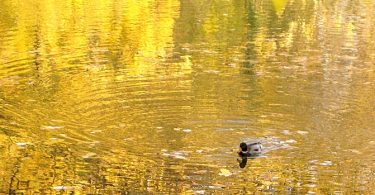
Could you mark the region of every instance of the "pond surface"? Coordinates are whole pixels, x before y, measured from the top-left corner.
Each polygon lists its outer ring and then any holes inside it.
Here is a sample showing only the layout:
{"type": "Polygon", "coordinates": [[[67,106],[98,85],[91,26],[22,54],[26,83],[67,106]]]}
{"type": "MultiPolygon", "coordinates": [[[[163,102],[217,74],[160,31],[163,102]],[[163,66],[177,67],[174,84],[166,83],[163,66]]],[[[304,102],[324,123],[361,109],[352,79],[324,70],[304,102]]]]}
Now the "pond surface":
{"type": "Polygon", "coordinates": [[[90,194],[148,193],[235,194],[239,193],[318,194],[368,194],[375,191],[375,29],[375,2],[371,0],[191,0],[76,0],[36,1],[0,0],[0,193],[72,193],[90,194]],[[240,141],[266,139],[267,153],[261,157],[247,160],[245,168],[240,168],[237,152],[240,141]]]}

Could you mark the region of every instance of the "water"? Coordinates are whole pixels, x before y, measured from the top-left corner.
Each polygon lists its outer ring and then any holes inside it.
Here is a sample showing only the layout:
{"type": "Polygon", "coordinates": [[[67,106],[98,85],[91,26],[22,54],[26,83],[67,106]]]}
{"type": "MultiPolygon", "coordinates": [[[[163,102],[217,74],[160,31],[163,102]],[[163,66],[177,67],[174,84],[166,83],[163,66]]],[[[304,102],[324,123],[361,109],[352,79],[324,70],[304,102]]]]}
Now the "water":
{"type": "Polygon", "coordinates": [[[84,194],[155,193],[234,194],[238,193],[323,194],[367,194],[375,191],[374,159],[375,137],[375,14],[375,2],[371,0],[354,1],[346,0],[268,0],[192,1],[180,0],[142,1],[124,0],[102,1],[29,1],[1,0],[0,8],[0,193],[80,193],[84,194]],[[245,168],[240,168],[236,153],[240,142],[249,139],[265,139],[272,139],[267,145],[269,152],[262,158],[248,159],[245,168]]]}

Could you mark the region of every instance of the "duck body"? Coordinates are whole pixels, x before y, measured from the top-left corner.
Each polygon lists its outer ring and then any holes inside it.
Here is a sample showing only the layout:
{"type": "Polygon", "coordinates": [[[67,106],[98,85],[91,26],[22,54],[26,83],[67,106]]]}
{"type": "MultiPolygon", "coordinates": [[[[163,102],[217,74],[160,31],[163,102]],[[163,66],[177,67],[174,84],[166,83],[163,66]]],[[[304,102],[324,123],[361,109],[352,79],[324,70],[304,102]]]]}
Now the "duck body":
{"type": "Polygon", "coordinates": [[[258,155],[262,154],[262,144],[259,142],[254,142],[248,143],[242,142],[240,145],[241,152],[240,150],[239,155],[242,156],[260,156],[258,155]]]}

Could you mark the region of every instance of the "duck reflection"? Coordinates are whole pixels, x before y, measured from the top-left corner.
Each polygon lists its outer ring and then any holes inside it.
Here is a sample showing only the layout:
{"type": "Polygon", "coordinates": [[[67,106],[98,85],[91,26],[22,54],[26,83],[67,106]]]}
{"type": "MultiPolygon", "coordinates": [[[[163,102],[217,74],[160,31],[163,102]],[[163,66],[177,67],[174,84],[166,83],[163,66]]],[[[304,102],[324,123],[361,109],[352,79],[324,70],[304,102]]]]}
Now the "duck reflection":
{"type": "Polygon", "coordinates": [[[237,160],[239,163],[240,168],[242,168],[246,167],[248,158],[246,157],[242,157],[242,159],[237,159],[237,160]]]}

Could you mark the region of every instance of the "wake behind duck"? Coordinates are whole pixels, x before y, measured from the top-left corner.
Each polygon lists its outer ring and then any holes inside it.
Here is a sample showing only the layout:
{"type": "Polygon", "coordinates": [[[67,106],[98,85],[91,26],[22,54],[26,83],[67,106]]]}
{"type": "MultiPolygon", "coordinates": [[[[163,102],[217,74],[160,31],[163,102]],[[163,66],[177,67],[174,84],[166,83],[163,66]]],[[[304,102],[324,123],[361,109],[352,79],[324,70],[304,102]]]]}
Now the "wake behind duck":
{"type": "Polygon", "coordinates": [[[240,150],[237,154],[242,158],[237,161],[241,164],[239,164],[242,169],[246,166],[247,160],[248,158],[252,159],[260,157],[266,157],[265,154],[271,151],[279,149],[289,149],[294,148],[294,147],[290,145],[296,142],[295,140],[289,140],[283,141],[279,139],[276,137],[265,137],[258,139],[254,139],[250,138],[243,140],[244,141],[240,143],[240,150]]]}

